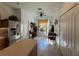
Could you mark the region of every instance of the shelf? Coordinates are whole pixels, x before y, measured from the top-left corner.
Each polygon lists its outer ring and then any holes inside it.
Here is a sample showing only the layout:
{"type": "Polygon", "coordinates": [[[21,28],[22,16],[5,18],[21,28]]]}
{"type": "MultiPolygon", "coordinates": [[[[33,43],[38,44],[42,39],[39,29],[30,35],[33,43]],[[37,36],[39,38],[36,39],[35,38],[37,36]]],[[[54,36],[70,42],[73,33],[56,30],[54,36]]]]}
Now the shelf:
{"type": "Polygon", "coordinates": [[[5,27],[1,27],[0,29],[4,30],[9,28],[5,27]]]}
{"type": "Polygon", "coordinates": [[[0,39],[1,40],[6,38],[7,37],[1,36],[0,39]]]}

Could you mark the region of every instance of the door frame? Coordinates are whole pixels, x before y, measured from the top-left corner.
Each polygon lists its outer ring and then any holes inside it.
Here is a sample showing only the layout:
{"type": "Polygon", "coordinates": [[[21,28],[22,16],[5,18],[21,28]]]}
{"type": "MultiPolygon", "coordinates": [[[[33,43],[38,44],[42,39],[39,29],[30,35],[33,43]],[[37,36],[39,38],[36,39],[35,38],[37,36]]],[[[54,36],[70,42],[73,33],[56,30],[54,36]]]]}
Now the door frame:
{"type": "MultiPolygon", "coordinates": [[[[48,29],[49,21],[46,17],[46,19],[38,19],[37,22],[37,26],[39,27],[39,21],[47,21],[48,22],[47,29],[47,35],[48,37],[48,33],[49,27],[48,29]]],[[[38,29],[38,36],[39,34],[39,28],[38,29]]]]}

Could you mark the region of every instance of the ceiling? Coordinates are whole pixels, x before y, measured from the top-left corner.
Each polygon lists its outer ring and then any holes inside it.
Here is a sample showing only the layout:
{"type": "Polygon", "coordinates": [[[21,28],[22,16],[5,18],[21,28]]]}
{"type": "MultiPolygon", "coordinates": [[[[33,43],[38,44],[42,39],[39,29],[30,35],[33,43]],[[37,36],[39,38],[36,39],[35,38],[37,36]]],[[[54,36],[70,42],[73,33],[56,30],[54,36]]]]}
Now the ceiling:
{"type": "Polygon", "coordinates": [[[24,6],[28,6],[35,5],[40,5],[38,4],[42,5],[44,4],[45,5],[52,5],[53,9],[55,7],[60,8],[63,4],[63,2],[2,2],[5,4],[11,7],[16,8],[20,8],[24,6]]]}
{"type": "Polygon", "coordinates": [[[15,8],[21,8],[19,3],[15,2],[4,2],[2,3],[10,7],[15,8]]]}
{"type": "Polygon", "coordinates": [[[40,8],[45,8],[50,9],[50,15],[51,13],[51,12],[56,15],[58,15],[55,13],[59,13],[58,12],[62,6],[63,6],[64,2],[3,2],[4,4],[9,6],[13,8],[21,8],[21,9],[25,8],[26,10],[30,8],[31,9],[38,10],[36,9],[40,8]],[[34,8],[35,8],[35,9],[34,9],[34,8]]]}

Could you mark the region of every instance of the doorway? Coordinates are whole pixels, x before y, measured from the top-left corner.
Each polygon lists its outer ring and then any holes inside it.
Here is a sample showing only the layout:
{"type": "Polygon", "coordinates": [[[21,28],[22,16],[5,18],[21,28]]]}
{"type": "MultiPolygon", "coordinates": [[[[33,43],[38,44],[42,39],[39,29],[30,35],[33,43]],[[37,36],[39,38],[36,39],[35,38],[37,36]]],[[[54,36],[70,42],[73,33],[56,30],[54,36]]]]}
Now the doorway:
{"type": "Polygon", "coordinates": [[[48,19],[39,19],[38,22],[38,32],[39,36],[47,36],[48,34],[48,19]]]}

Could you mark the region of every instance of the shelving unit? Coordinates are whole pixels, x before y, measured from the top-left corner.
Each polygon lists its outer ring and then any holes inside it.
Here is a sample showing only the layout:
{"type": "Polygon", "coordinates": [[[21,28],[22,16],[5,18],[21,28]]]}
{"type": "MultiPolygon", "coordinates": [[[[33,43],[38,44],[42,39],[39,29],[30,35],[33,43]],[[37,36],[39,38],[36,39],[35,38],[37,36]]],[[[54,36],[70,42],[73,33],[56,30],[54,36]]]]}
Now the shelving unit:
{"type": "Polygon", "coordinates": [[[20,22],[19,21],[9,20],[9,44],[11,45],[19,39],[20,39],[20,24],[19,26],[20,22]]]}
{"type": "Polygon", "coordinates": [[[15,42],[21,38],[21,29],[20,31],[21,25],[21,9],[19,8],[13,8],[6,6],[2,7],[4,6],[0,6],[1,7],[0,12],[0,50],[1,50],[10,45],[11,42],[11,44],[15,42]],[[16,21],[16,16],[18,18],[16,21]],[[16,32],[14,35],[14,30],[16,32]],[[8,17],[12,16],[11,17],[11,18],[8,17]],[[18,26],[17,24],[18,22],[18,26]],[[5,9],[5,10],[4,11],[4,9],[5,9]],[[10,12],[9,13],[9,11],[10,11],[10,12]],[[13,17],[13,15],[14,15],[14,16],[13,17]],[[14,19],[11,19],[12,18],[14,19]],[[18,31],[18,29],[19,29],[19,30],[18,31]],[[1,44],[1,42],[2,42],[2,43],[1,44]]]}
{"type": "Polygon", "coordinates": [[[9,43],[8,32],[8,20],[7,19],[3,20],[0,19],[0,50],[1,50],[7,47],[8,45],[9,47],[9,43]]]}

